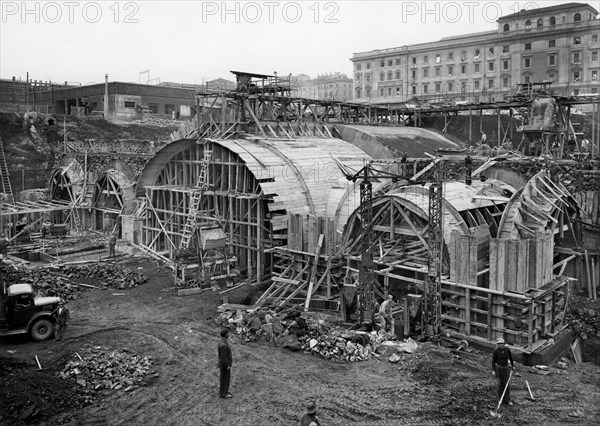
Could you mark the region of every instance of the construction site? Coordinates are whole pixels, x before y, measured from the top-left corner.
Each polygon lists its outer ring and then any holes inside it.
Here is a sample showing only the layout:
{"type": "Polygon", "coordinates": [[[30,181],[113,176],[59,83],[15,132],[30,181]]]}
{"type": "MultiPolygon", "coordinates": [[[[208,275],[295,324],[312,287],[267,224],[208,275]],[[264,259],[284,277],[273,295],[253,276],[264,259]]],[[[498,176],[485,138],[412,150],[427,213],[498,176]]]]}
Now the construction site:
{"type": "Polygon", "coordinates": [[[290,79],[234,70],[235,90],[197,89],[193,116],[190,120],[146,119],[134,124],[112,123],[99,116],[0,113],[1,230],[5,252],[0,266],[4,299],[11,285],[28,284],[38,295],[65,299],[72,313],[65,339],[60,342],[9,332],[8,302],[2,301],[0,424],[296,424],[308,400],[317,400],[322,424],[594,424],[600,416],[600,308],[597,296],[600,278],[600,95],[553,96],[550,82],[519,84],[510,100],[437,106],[401,107],[293,97],[290,79]],[[497,403],[490,356],[499,337],[505,340],[518,366],[510,388],[516,404],[490,416],[497,403]],[[230,327],[233,358],[232,401],[217,399],[216,347],[222,326],[230,327]],[[381,330],[377,310],[392,295],[395,327],[381,330]],[[493,142],[480,136],[494,133],[493,142]]]}

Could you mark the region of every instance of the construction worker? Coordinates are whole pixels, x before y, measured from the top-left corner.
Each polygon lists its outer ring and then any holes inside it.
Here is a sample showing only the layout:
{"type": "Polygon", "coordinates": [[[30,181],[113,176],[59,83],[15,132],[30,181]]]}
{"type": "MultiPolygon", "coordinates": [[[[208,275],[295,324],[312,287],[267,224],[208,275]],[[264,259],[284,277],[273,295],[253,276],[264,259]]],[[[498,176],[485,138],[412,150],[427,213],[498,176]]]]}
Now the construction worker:
{"type": "Polygon", "coordinates": [[[317,417],[318,411],[318,404],[314,401],[310,401],[306,407],[306,411],[301,418],[300,422],[300,426],[321,426],[317,417]]]}
{"type": "Polygon", "coordinates": [[[231,374],[232,358],[232,352],[228,341],[229,329],[224,327],[220,332],[221,340],[218,344],[218,367],[220,371],[220,383],[219,398],[232,398],[232,395],[229,391],[231,374]]]}
{"type": "Polygon", "coordinates": [[[379,309],[379,314],[381,327],[383,331],[386,331],[386,326],[389,321],[391,328],[390,332],[395,335],[395,322],[394,318],[392,314],[392,308],[394,303],[393,299],[393,295],[388,295],[387,299],[383,301],[379,309]]]}
{"type": "Polygon", "coordinates": [[[510,385],[507,386],[511,370],[514,370],[514,363],[510,349],[505,346],[505,342],[503,338],[499,338],[496,342],[497,347],[493,353],[492,364],[493,375],[498,379],[498,385],[497,390],[499,402],[504,392],[503,402],[511,406],[514,405],[510,399],[510,385]],[[505,386],[507,391],[504,393],[505,386]]]}
{"type": "Polygon", "coordinates": [[[116,234],[115,232],[112,232],[108,242],[109,246],[109,257],[114,257],[115,255],[115,247],[117,239],[116,234]]]}
{"type": "Polygon", "coordinates": [[[482,131],[481,136],[481,138],[479,144],[482,145],[486,143],[487,136],[484,131],[483,133],[482,131]]]}
{"type": "Polygon", "coordinates": [[[70,317],[69,310],[62,298],[59,302],[59,306],[55,312],[56,317],[55,338],[56,341],[63,339],[67,326],[68,321],[70,317]]]}
{"type": "Polygon", "coordinates": [[[9,241],[4,232],[3,231],[0,235],[0,258],[2,259],[6,259],[7,257],[7,253],[8,249],[9,241]]]}

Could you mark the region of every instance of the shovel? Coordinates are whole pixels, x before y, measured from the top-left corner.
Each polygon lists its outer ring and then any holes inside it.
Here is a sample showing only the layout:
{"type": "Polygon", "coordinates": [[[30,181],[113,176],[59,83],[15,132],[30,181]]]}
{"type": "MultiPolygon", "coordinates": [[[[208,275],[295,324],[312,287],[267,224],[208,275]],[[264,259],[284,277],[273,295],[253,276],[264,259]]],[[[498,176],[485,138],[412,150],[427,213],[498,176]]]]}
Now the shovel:
{"type": "Polygon", "coordinates": [[[498,412],[499,409],[504,397],[510,383],[512,376],[512,368],[510,374],[501,397],[499,400],[496,410],[490,410],[490,415],[495,418],[499,418],[501,416],[498,412]]]}

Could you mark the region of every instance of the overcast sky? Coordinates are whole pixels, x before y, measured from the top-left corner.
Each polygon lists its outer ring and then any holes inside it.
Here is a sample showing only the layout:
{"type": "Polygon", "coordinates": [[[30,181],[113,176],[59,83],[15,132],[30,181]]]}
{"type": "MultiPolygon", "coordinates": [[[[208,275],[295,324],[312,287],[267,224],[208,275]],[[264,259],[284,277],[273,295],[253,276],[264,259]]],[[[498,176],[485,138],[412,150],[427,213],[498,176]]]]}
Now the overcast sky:
{"type": "Polygon", "coordinates": [[[352,71],[352,53],[438,40],[446,36],[497,29],[495,19],[525,8],[544,7],[568,2],[553,1],[296,1],[223,2],[219,1],[77,1],[29,2],[0,0],[1,11],[0,30],[0,78],[25,77],[28,71],[31,79],[87,84],[104,82],[104,74],[108,74],[110,81],[146,82],[149,78],[167,82],[200,83],[220,77],[233,80],[230,69],[281,75],[305,73],[311,76],[338,71],[350,75],[352,71]]]}

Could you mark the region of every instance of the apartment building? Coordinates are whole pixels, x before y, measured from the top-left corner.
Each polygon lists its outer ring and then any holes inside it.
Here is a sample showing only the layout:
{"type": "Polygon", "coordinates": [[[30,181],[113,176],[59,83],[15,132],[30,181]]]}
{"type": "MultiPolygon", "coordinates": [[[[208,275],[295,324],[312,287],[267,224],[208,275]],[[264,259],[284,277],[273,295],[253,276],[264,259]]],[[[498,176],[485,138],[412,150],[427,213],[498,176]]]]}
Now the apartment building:
{"type": "Polygon", "coordinates": [[[560,5],[529,10],[499,17],[496,30],[443,38],[439,41],[357,53],[352,58],[354,73],[353,97],[355,101],[391,104],[401,104],[414,97],[430,103],[483,102],[500,101],[513,94],[517,83],[551,81],[554,94],[568,96],[599,93],[600,53],[600,20],[596,9],[586,3],[569,3],[560,5]]]}

